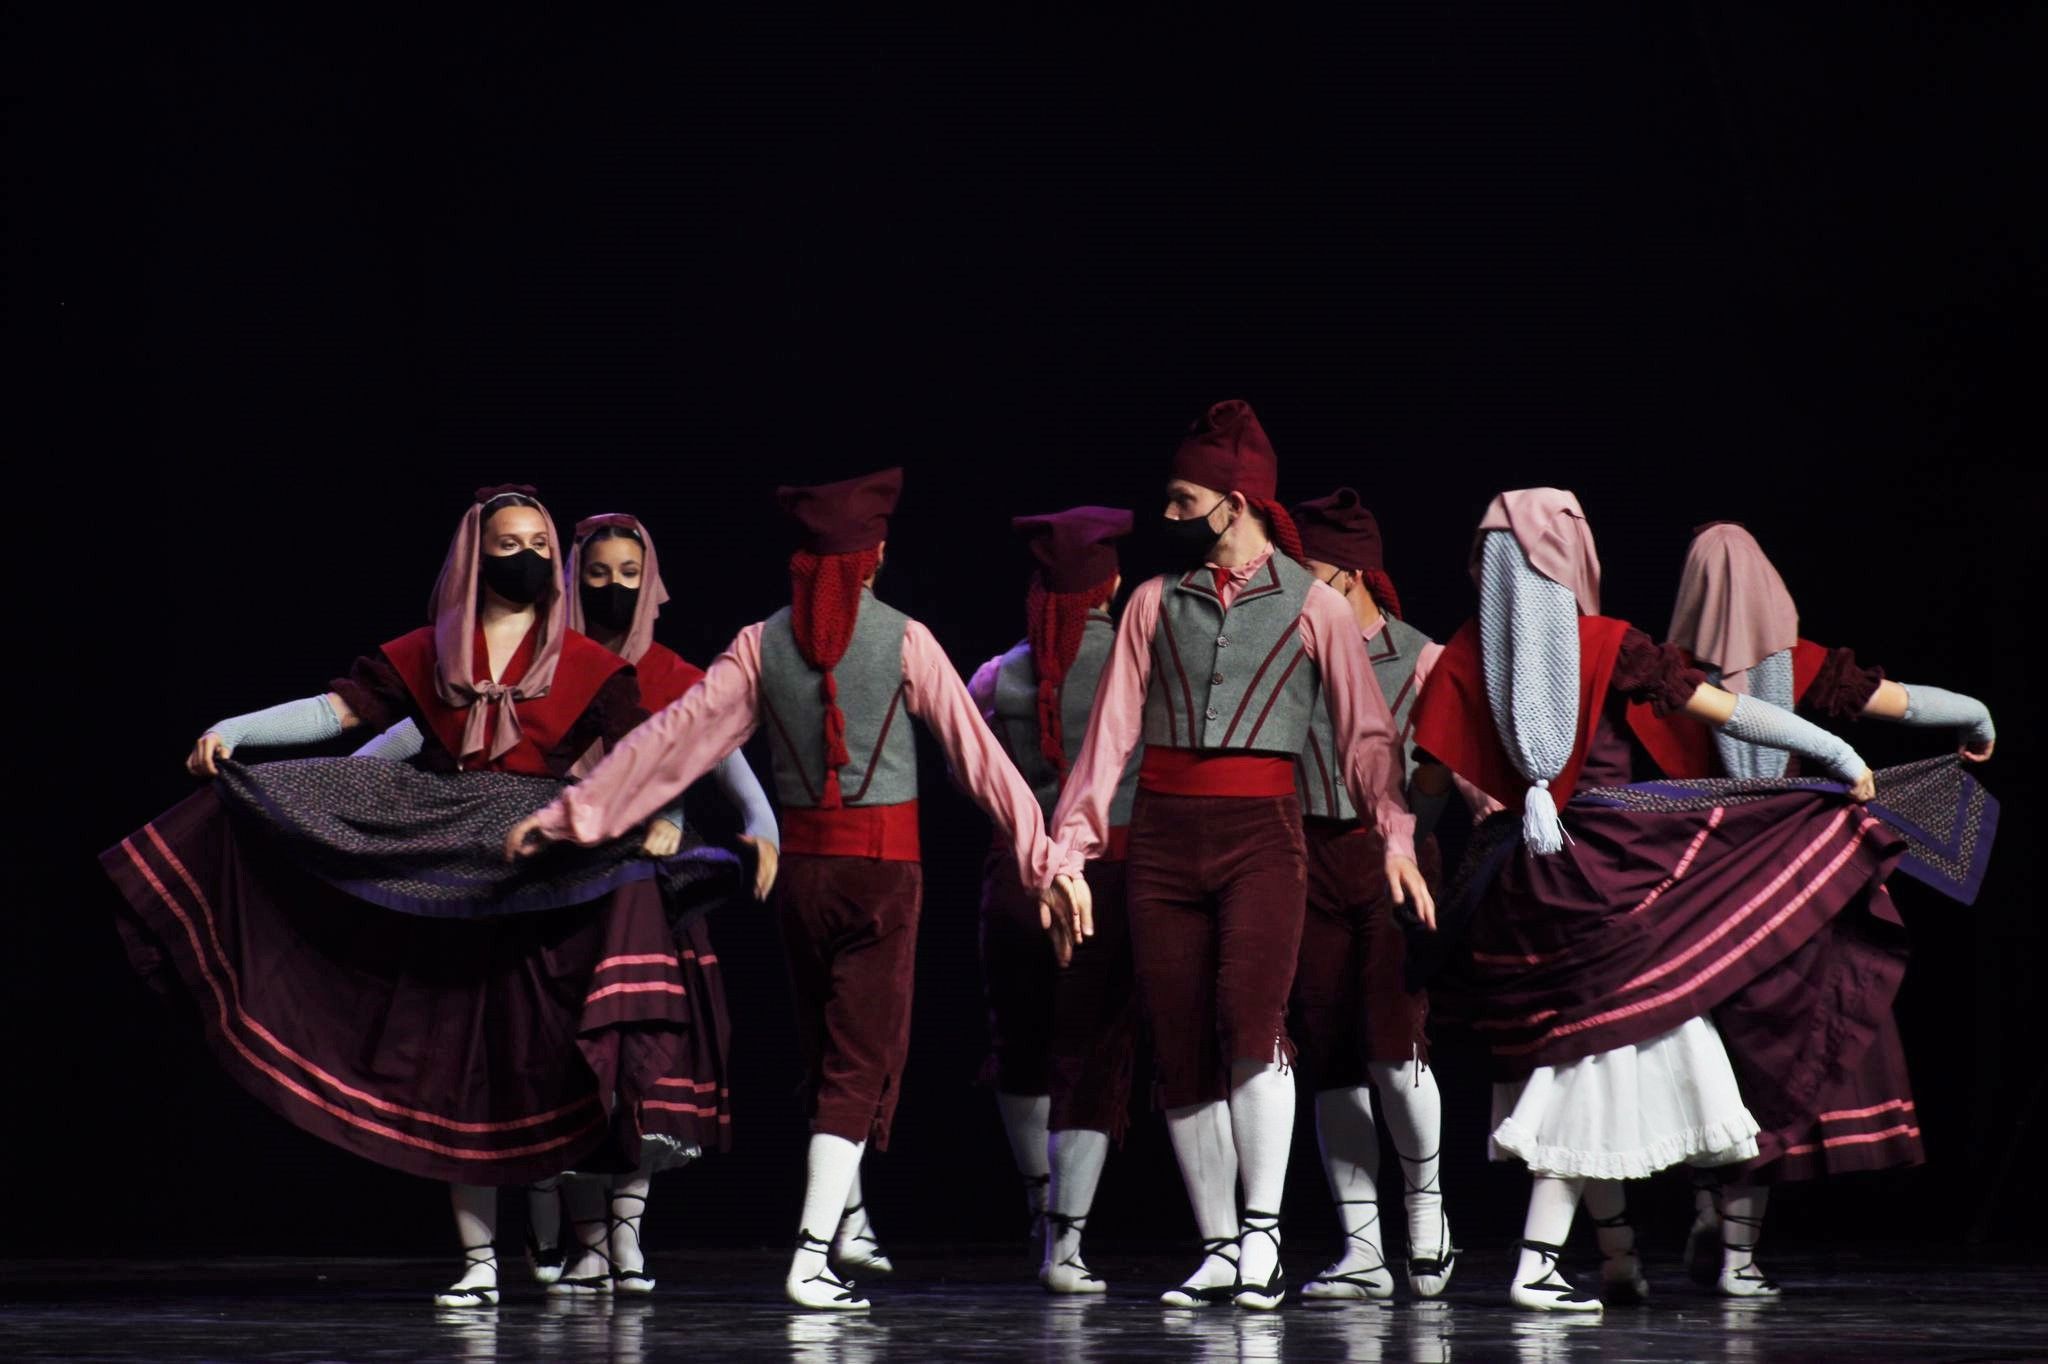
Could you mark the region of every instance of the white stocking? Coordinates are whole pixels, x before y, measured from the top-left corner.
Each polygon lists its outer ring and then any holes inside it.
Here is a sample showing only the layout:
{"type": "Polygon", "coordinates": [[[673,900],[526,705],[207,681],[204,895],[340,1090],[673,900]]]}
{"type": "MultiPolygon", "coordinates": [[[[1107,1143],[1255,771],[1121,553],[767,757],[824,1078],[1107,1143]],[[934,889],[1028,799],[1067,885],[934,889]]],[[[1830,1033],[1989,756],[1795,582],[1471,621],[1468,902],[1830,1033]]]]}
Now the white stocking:
{"type": "Polygon", "coordinates": [[[1327,1089],[1316,1094],[1317,1130],[1325,1174],[1346,1238],[1340,1259],[1323,1272],[1324,1279],[1354,1274],[1384,1284],[1391,1294],[1392,1279],[1383,1273],[1385,1259],[1380,1226],[1378,1179],[1380,1153],[1369,1088],[1327,1089]]]}
{"type": "Polygon", "coordinates": [[[1279,1254],[1277,1222],[1281,1209],[1295,1113],[1295,1085],[1293,1071],[1277,1062],[1239,1061],[1233,1062],[1229,1112],[1245,1203],[1245,1227],[1257,1227],[1261,1234],[1244,1237],[1240,1249],[1240,1278],[1247,1284],[1267,1284],[1276,1270],[1279,1254]]]}
{"type": "Polygon", "coordinates": [[[1230,1284],[1236,1277],[1234,1244],[1240,1231],[1236,1198],[1239,1164],[1229,1103],[1213,1101],[1166,1111],[1168,1131],[1182,1174],[1199,1234],[1208,1245],[1225,1247],[1225,1254],[1211,1253],[1187,1282],[1192,1287],[1207,1287],[1230,1284]]]}
{"type": "Polygon", "coordinates": [[[1047,1210],[1056,1216],[1048,1220],[1045,1235],[1045,1264],[1056,1265],[1080,1256],[1082,1225],[1089,1214],[1107,1158],[1109,1134],[1092,1129],[1070,1129],[1050,1134],[1050,1181],[1047,1210]]]}
{"type": "Polygon", "coordinates": [[[1046,1190],[1050,1175],[1048,1154],[1050,1095],[1021,1095],[998,1092],[996,1097],[1016,1167],[1025,1184],[1027,1206],[1034,1234],[1046,1205],[1046,1190]]]}

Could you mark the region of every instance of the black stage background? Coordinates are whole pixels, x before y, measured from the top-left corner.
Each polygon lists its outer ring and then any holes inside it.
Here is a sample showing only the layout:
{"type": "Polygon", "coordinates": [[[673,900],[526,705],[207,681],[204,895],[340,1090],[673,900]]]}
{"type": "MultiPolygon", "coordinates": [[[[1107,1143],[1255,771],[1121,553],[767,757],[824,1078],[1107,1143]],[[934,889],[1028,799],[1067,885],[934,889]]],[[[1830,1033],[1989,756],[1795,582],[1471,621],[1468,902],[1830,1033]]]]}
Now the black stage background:
{"type": "MultiPolygon", "coordinates": [[[[1083,500],[1151,508],[1176,431],[1209,400],[1249,397],[1275,437],[1290,499],[1354,482],[1380,514],[1411,620],[1445,635],[1469,608],[1462,561],[1478,509],[1502,486],[1572,486],[1599,533],[1609,611],[1661,629],[1690,526],[1742,518],[1779,559],[1812,637],[1990,700],[2004,728],[1989,780],[2005,802],[2004,837],[1982,903],[1968,912],[1903,886],[1920,951],[1902,1003],[1933,1164],[1918,1172],[1786,1194],[1774,1239],[2038,1234],[2041,936],[2034,910],[2038,684],[2027,660],[2041,557],[2040,425],[2042,8],[1854,5],[1798,13],[1704,3],[1609,7],[1443,6],[1348,27],[1157,10],[1145,17],[725,21],[636,9],[554,20],[376,20],[339,8],[207,22],[102,17],[11,45],[37,92],[11,106],[18,148],[12,296],[37,355],[16,410],[53,409],[14,452],[36,636],[12,652],[23,745],[9,958],[9,1238],[21,1247],[400,1253],[448,1244],[441,1192],[326,1149],[236,1092],[126,971],[92,855],[186,793],[182,753],[211,719],[318,690],[357,653],[412,626],[470,488],[531,479],[559,518],[629,508],[651,523],[677,590],[662,636],[701,661],[785,592],[771,485],[903,462],[910,471],[882,594],[931,623],[964,672],[1018,635],[1022,574],[1005,518],[1083,500]]],[[[879,1225],[891,1240],[1005,1237],[1019,1203],[992,1103],[973,1083],[985,1039],[973,949],[983,823],[927,763],[928,893],[912,1065],[895,1150],[870,1166],[879,1225]]],[[[767,916],[739,912],[714,925],[737,1016],[738,1151],[663,1183],[653,1244],[781,1241],[794,1212],[802,1138],[786,988],[767,916]]],[[[1449,1194],[1465,1243],[1498,1243],[1519,1227],[1522,1176],[1482,1162],[1486,1088],[1477,1054],[1444,1042],[1449,1194]]],[[[1107,1180],[1096,1227],[1109,1240],[1192,1234],[1162,1134],[1142,1121],[1107,1180]]],[[[1305,1126],[1290,1205],[1300,1247],[1330,1224],[1305,1126]]],[[[1687,1198],[1666,1185],[1644,1218],[1674,1237],[1687,1198]]],[[[1875,760],[1930,740],[1874,728],[1856,736],[1875,760]]]]}

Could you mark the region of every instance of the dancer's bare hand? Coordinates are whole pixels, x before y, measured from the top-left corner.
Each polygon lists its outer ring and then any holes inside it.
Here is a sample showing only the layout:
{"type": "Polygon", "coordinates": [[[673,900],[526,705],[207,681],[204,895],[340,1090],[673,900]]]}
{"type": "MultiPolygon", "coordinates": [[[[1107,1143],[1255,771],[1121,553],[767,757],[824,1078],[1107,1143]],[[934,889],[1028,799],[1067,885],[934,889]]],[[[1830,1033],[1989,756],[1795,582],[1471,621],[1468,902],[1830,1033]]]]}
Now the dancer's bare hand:
{"type": "Polygon", "coordinates": [[[1850,788],[1849,793],[1854,801],[1861,803],[1875,799],[1875,773],[1866,767],[1862,774],[1850,788]]]}
{"type": "Polygon", "coordinates": [[[1041,924],[1051,941],[1057,963],[1063,969],[1071,964],[1074,950],[1074,942],[1069,915],[1050,899],[1041,899],[1040,908],[1041,924]]]}
{"type": "Polygon", "coordinates": [[[1059,873],[1050,887],[1040,892],[1042,907],[1042,922],[1047,913],[1066,917],[1067,930],[1076,943],[1093,936],[1092,896],[1084,877],[1059,873]]]}
{"type": "Polygon", "coordinates": [[[1436,931],[1437,923],[1434,901],[1422,873],[1412,858],[1390,854],[1385,858],[1384,871],[1395,906],[1409,905],[1415,917],[1428,931],[1436,931]]]}
{"type": "Polygon", "coordinates": [[[551,840],[543,829],[540,816],[536,814],[521,820],[508,831],[504,843],[504,854],[506,862],[515,863],[542,851],[551,840]]]}
{"type": "Polygon", "coordinates": [[[765,901],[771,891],[777,877],[779,865],[779,849],[776,844],[762,837],[742,835],[739,841],[752,847],[756,854],[756,867],[753,886],[753,895],[756,901],[765,901]]]}
{"type": "Polygon", "coordinates": [[[186,761],[187,770],[192,776],[211,778],[218,775],[218,762],[231,756],[232,748],[219,734],[209,732],[198,739],[186,761]]]}
{"type": "Polygon", "coordinates": [[[674,855],[680,848],[682,829],[664,816],[657,815],[650,820],[643,839],[642,852],[650,857],[664,858],[674,855]]]}
{"type": "Polygon", "coordinates": [[[1959,749],[1960,756],[1967,762],[1981,763],[1990,759],[1995,748],[1995,739],[1978,743],[1965,743],[1959,749]]]}

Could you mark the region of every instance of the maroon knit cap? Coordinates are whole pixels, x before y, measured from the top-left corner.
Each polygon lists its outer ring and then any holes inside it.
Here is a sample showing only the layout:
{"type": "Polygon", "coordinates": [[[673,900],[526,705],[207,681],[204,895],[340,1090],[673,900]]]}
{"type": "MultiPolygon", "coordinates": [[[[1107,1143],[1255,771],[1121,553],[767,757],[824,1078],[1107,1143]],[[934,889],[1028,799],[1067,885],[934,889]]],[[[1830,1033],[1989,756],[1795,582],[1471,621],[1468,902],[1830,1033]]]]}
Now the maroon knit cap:
{"type": "Polygon", "coordinates": [[[1011,526],[1023,536],[1047,590],[1060,594],[1078,592],[1109,582],[1119,574],[1119,564],[1115,542],[1131,533],[1134,515],[1128,510],[1096,506],[1080,506],[1048,514],[1015,517],[1011,526]]]}
{"type": "Polygon", "coordinates": [[[1359,572],[1384,569],[1382,540],[1375,517],[1352,488],[1342,486],[1328,495],[1296,504],[1291,510],[1307,557],[1347,571],[1359,572]]]}
{"type": "Polygon", "coordinates": [[[1238,491],[1253,504],[1273,502],[1277,495],[1277,460],[1272,447],[1251,405],[1241,400],[1229,400],[1217,403],[1192,424],[1175,452],[1170,477],[1224,493],[1238,491]]]}
{"type": "Polygon", "coordinates": [[[902,468],[894,467],[837,483],[800,487],[780,486],[776,493],[778,505],[799,524],[801,549],[819,555],[850,554],[874,548],[887,538],[889,518],[898,503],[902,484],[902,468]]]}

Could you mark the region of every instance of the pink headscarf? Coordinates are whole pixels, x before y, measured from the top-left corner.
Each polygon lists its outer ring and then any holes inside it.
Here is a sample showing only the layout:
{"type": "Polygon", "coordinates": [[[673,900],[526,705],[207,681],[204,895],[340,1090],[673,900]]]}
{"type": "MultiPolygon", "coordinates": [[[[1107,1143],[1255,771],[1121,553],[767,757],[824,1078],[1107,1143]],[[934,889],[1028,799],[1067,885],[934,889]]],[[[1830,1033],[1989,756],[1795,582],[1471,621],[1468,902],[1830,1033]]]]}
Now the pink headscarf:
{"type": "Polygon", "coordinates": [[[1682,570],[1677,600],[1667,638],[1723,673],[1722,687],[1741,694],[1749,690],[1747,671],[1765,658],[1794,646],[1798,639],[1798,612],[1784,582],[1752,534],[1735,522],[1715,522],[1696,530],[1682,570]]]}
{"type": "Polygon", "coordinates": [[[476,681],[474,642],[481,589],[480,564],[485,503],[515,493],[532,499],[546,526],[553,553],[561,553],[553,521],[528,485],[505,485],[480,489],[456,531],[429,601],[436,654],[435,692],[444,705],[468,710],[458,762],[465,764],[481,753],[487,761],[500,757],[519,743],[523,733],[514,702],[542,697],[548,694],[569,626],[567,613],[557,608],[562,589],[559,577],[550,574],[550,588],[536,604],[540,636],[530,667],[516,685],[476,681]],[[489,712],[496,711],[494,726],[489,712]]]}
{"type": "Polygon", "coordinates": [[[638,663],[653,642],[656,620],[661,606],[670,598],[659,573],[657,555],[650,535],[638,519],[630,514],[610,513],[588,517],[576,524],[574,550],[565,566],[565,596],[569,628],[588,635],[579,590],[583,553],[590,536],[604,527],[627,529],[637,534],[643,557],[641,585],[636,596],[632,620],[618,654],[631,663],[638,663]]]}
{"type": "Polygon", "coordinates": [[[1583,509],[1573,493],[1551,487],[1502,492],[1490,503],[1480,523],[1471,554],[1470,570],[1477,582],[1481,545],[1487,532],[1504,529],[1512,533],[1532,569],[1573,592],[1582,615],[1598,615],[1600,602],[1600,565],[1583,509]]]}

